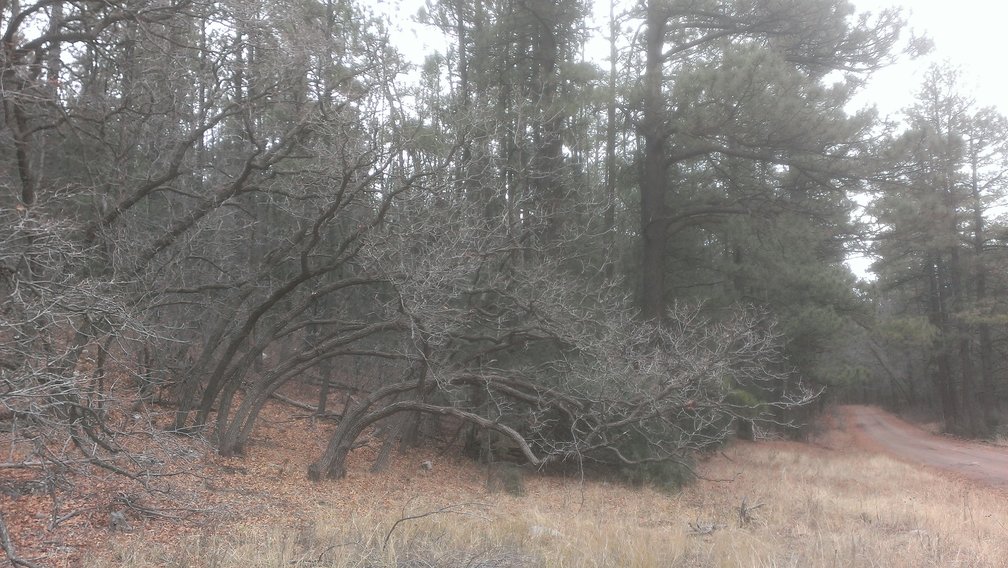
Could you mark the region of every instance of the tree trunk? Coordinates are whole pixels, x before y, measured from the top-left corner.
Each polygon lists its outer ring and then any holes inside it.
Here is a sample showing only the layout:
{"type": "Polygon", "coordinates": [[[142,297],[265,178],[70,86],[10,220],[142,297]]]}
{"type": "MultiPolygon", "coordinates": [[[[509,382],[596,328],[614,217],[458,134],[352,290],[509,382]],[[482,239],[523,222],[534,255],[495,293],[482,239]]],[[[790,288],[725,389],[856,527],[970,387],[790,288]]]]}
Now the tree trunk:
{"type": "Polygon", "coordinates": [[[949,349],[949,337],[944,293],[942,293],[943,283],[942,262],[932,255],[928,258],[926,265],[929,287],[929,321],[938,330],[937,349],[934,358],[936,367],[934,379],[941,401],[943,414],[947,429],[956,430],[960,427],[959,403],[956,386],[952,372],[949,349]]]}
{"type": "Polygon", "coordinates": [[[664,37],[667,21],[661,9],[664,4],[655,0],[647,4],[646,27],[646,54],[644,82],[643,121],[641,126],[644,142],[644,153],[640,185],[641,288],[641,312],[644,319],[659,322],[664,316],[666,308],[665,297],[665,281],[667,238],[667,217],[665,209],[667,154],[662,87],[664,37]]]}
{"type": "Polygon", "coordinates": [[[615,174],[616,170],[616,91],[617,55],[616,39],[618,32],[618,25],[615,15],[615,0],[610,0],[609,12],[610,22],[610,63],[608,92],[606,135],[605,175],[607,194],[607,205],[605,213],[606,254],[605,259],[605,276],[610,279],[614,276],[615,266],[614,260],[616,231],[615,226],[616,186],[615,174]]]}
{"type": "Polygon", "coordinates": [[[470,422],[485,430],[494,430],[511,439],[524,457],[534,466],[541,466],[547,461],[536,456],[526,440],[515,430],[505,425],[453,407],[442,407],[414,400],[403,400],[388,405],[380,409],[367,414],[365,407],[358,407],[359,413],[355,413],[352,421],[344,418],[330,442],[324,456],[309,467],[309,477],[313,480],[321,480],[323,475],[336,479],[344,477],[346,473],[345,463],[355,440],[369,425],[402,412],[430,413],[448,416],[454,416],[470,422]]]}
{"type": "Polygon", "coordinates": [[[308,467],[308,475],[311,480],[318,481],[326,477],[333,478],[342,478],[345,474],[345,461],[354,442],[363,430],[377,419],[367,423],[363,423],[369,409],[379,401],[387,397],[415,390],[421,387],[419,381],[406,381],[386,386],[375,391],[363,400],[346,407],[343,417],[332,436],[322,456],[308,467]]]}
{"type": "MultiPolygon", "coordinates": [[[[971,326],[967,323],[960,322],[956,324],[959,363],[961,375],[961,427],[966,435],[973,437],[982,436],[986,430],[977,395],[975,381],[975,369],[973,364],[972,353],[971,326]]],[[[949,265],[949,275],[950,289],[953,300],[953,313],[960,313],[965,309],[964,292],[962,284],[960,254],[958,247],[954,247],[951,253],[949,265]]]]}
{"type": "Polygon", "coordinates": [[[318,410],[317,414],[321,416],[326,413],[329,394],[332,371],[332,365],[328,359],[321,363],[320,367],[321,381],[318,403],[318,410]]]}
{"type": "MultiPolygon", "coordinates": [[[[972,139],[970,143],[971,173],[971,183],[973,206],[973,246],[975,273],[974,280],[976,303],[982,311],[986,311],[987,289],[987,268],[985,264],[985,244],[986,240],[984,216],[978,178],[978,158],[975,143],[972,139]]],[[[979,395],[986,429],[993,427],[996,396],[994,384],[993,355],[993,346],[990,325],[982,321],[977,325],[979,338],[980,371],[982,386],[979,395]]]]}
{"type": "MultiPolygon", "coordinates": [[[[540,139],[537,158],[542,167],[536,174],[542,185],[546,219],[545,236],[546,243],[556,243],[563,233],[566,219],[570,214],[567,210],[567,199],[563,171],[564,156],[562,138],[566,114],[558,103],[559,93],[558,66],[561,54],[559,42],[563,31],[559,29],[557,7],[541,15],[537,44],[532,47],[538,52],[540,100],[545,116],[540,128],[540,139]]],[[[543,3],[542,6],[551,6],[553,3],[543,3]]]]}

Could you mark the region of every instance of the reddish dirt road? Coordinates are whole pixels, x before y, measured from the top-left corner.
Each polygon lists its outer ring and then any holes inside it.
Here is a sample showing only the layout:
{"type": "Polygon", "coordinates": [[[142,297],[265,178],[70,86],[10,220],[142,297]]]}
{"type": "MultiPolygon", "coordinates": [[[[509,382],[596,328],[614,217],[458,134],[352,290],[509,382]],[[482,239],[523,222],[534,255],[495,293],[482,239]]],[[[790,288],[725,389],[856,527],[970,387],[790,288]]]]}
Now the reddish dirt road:
{"type": "Polygon", "coordinates": [[[873,406],[839,406],[838,411],[855,434],[864,441],[906,461],[921,464],[953,473],[994,487],[1008,487],[1008,449],[931,434],[886,412],[873,406]]]}

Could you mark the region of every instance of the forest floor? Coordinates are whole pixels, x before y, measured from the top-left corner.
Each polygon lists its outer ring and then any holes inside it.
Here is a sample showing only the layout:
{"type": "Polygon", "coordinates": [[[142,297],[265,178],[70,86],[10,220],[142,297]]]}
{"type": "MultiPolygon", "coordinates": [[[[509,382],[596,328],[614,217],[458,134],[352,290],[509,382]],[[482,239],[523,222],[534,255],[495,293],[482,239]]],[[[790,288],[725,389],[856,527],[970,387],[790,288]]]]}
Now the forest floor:
{"type": "Polygon", "coordinates": [[[223,459],[195,440],[169,494],[158,497],[114,477],[91,477],[55,491],[33,490],[28,470],[0,470],[0,501],[19,555],[41,566],[146,567],[496,566],[1008,566],[1008,492],[967,477],[907,462],[912,456],[894,456],[870,435],[875,420],[904,432],[912,429],[868,408],[846,406],[828,413],[818,436],[808,443],[777,441],[735,443],[698,464],[699,480],[676,494],[573,475],[544,476],[525,472],[522,495],[488,491],[487,468],[432,448],[395,454],[386,472],[370,473],[377,443],[355,451],[345,480],[315,483],[306,480],[306,466],[322,449],[332,428],[278,403],[269,405],[246,457],[223,459]],[[124,530],[111,530],[109,520],[114,511],[128,519],[124,530]],[[428,471],[420,465],[429,459],[434,467],[428,471]]]}

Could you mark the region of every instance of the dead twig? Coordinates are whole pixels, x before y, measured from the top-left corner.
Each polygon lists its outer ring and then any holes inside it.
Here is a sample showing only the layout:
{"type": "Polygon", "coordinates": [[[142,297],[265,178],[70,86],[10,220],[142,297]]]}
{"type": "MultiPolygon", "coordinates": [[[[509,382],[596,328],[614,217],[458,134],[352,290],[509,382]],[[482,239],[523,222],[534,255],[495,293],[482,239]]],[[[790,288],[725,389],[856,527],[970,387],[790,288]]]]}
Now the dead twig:
{"type": "Polygon", "coordinates": [[[702,522],[698,519],[694,522],[687,522],[693,536],[700,536],[709,535],[720,529],[724,528],[725,525],[716,523],[715,521],[706,521],[702,522]]]}
{"type": "Polygon", "coordinates": [[[58,517],[54,516],[51,521],[49,527],[49,531],[54,529],[64,522],[73,518],[85,512],[81,510],[76,510],[58,517]]]}
{"type": "Polygon", "coordinates": [[[120,504],[142,516],[149,517],[173,520],[179,520],[184,517],[168,514],[142,504],[136,498],[121,492],[114,501],[120,504]]]}
{"type": "Polygon", "coordinates": [[[762,502],[750,506],[746,497],[744,497],[739,509],[739,527],[743,527],[751,523],[756,520],[754,512],[765,505],[762,502]]]}
{"type": "Polygon", "coordinates": [[[42,469],[47,465],[45,462],[37,461],[35,462],[8,462],[0,463],[0,469],[42,469]]]}
{"type": "Polygon", "coordinates": [[[310,404],[299,401],[282,395],[275,392],[269,395],[272,398],[288,405],[308,411],[314,414],[318,414],[318,408],[310,404]]]}
{"type": "Polygon", "coordinates": [[[466,502],[458,504],[448,505],[435,510],[414,515],[404,516],[395,521],[387,533],[383,541],[383,548],[386,548],[391,536],[397,527],[402,523],[407,521],[419,519],[438,514],[448,514],[452,513],[465,515],[470,513],[459,510],[471,506],[475,507],[482,505],[479,503],[466,502]]]}

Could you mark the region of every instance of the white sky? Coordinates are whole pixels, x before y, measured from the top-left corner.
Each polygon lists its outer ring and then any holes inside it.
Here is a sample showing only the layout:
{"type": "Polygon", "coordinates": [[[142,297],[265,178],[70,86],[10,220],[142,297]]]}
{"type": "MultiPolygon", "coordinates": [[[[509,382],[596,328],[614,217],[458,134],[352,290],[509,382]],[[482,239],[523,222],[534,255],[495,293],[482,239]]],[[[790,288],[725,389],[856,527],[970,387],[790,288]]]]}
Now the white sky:
{"type": "Polygon", "coordinates": [[[877,72],[858,101],[867,104],[875,104],[883,116],[894,114],[911,103],[926,70],[933,63],[948,62],[961,68],[963,72],[963,91],[972,92],[979,105],[996,105],[1004,112],[1008,112],[1008,77],[1005,73],[1005,53],[1008,41],[1005,27],[1008,23],[1008,5],[998,0],[852,0],[859,11],[877,11],[890,6],[902,7],[909,26],[919,34],[927,35],[935,42],[932,53],[915,61],[904,61],[884,70],[877,72]]]}
{"type": "MultiPolygon", "coordinates": [[[[935,47],[931,54],[913,61],[905,60],[875,73],[867,88],[854,102],[859,106],[876,105],[882,116],[896,114],[911,103],[926,70],[932,63],[947,61],[962,68],[964,81],[963,90],[974,92],[979,105],[996,105],[1008,114],[1008,75],[1005,64],[1005,53],[1008,49],[1008,3],[1001,0],[851,0],[859,12],[868,11],[876,12],[887,7],[901,7],[911,27],[916,33],[926,35],[934,41],[935,47]]],[[[394,32],[392,37],[409,60],[419,65],[430,52],[446,49],[443,38],[435,37],[412,21],[425,0],[364,0],[363,4],[389,16],[394,32]]],[[[609,1],[593,0],[596,26],[607,27],[609,1]]],[[[602,59],[608,57],[608,46],[603,44],[600,55],[602,59]]],[[[607,61],[599,60],[600,65],[607,66],[607,61]]]]}

